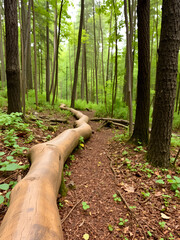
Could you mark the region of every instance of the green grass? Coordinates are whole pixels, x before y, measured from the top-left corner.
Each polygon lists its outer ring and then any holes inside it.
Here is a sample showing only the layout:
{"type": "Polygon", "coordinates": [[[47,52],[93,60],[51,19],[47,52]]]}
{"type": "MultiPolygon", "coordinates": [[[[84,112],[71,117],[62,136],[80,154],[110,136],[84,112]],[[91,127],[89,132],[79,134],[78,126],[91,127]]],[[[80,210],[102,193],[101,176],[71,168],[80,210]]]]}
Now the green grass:
{"type": "MultiPolygon", "coordinates": [[[[46,94],[45,92],[41,93],[38,94],[38,106],[36,106],[35,101],[35,94],[34,90],[29,90],[28,92],[28,96],[26,96],[26,112],[32,111],[33,110],[37,111],[42,112],[46,110],[50,110],[58,112],[61,112],[60,105],[62,103],[67,104],[65,105],[70,106],[70,100],[68,100],[57,98],[53,107],[51,103],[52,101],[52,95],[50,101],[51,102],[46,102],[46,94]]],[[[105,103],[99,103],[98,105],[95,103],[89,102],[87,105],[86,100],[77,99],[75,102],[75,108],[79,110],[84,110],[87,108],[95,111],[95,115],[98,117],[110,117],[112,108],[111,105],[111,98],[107,99],[107,109],[104,104],[105,103]]],[[[128,107],[124,104],[120,98],[117,98],[117,100],[114,106],[114,114],[113,118],[117,118],[128,119],[128,107]]],[[[0,108],[7,107],[7,89],[5,88],[4,90],[0,90],[0,108]]],[[[177,112],[174,113],[173,124],[173,131],[176,131],[180,130],[180,118],[177,112]]],[[[133,103],[133,117],[135,121],[135,114],[136,108],[135,110],[136,104],[134,100],[133,103]]],[[[151,106],[150,113],[150,125],[152,122],[152,108],[151,106]]]]}

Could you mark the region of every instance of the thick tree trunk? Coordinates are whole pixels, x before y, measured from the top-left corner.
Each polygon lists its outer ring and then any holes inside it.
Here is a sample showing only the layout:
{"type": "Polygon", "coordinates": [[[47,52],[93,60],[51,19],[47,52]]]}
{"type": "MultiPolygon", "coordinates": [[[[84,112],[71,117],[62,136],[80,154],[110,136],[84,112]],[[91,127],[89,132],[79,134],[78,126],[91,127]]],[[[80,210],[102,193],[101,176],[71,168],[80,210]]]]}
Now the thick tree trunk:
{"type": "Polygon", "coordinates": [[[140,142],[145,145],[147,145],[149,137],[149,118],[150,96],[150,31],[149,27],[150,15],[150,0],[138,0],[138,56],[138,77],[137,92],[136,113],[135,124],[133,134],[130,140],[134,141],[137,145],[139,141],[140,142]]]}
{"type": "Polygon", "coordinates": [[[156,85],[156,90],[154,107],[153,116],[152,128],[149,146],[148,147],[147,158],[149,162],[156,166],[164,167],[168,167],[170,163],[170,146],[172,127],[172,123],[174,110],[174,106],[176,93],[176,83],[178,64],[178,55],[180,44],[180,0],[164,0],[162,7],[162,23],[160,41],[159,49],[158,53],[159,53],[157,68],[156,85]]]}
{"type": "Polygon", "coordinates": [[[77,129],[68,129],[52,140],[46,143],[37,145],[31,148],[29,154],[29,158],[32,164],[28,173],[14,188],[11,193],[10,205],[1,225],[0,230],[1,235],[0,240],[24,240],[22,239],[31,240],[63,240],[63,236],[60,219],[56,202],[57,195],[60,187],[62,174],[64,163],[73,150],[78,144],[80,136],[84,137],[85,140],[91,136],[91,128],[87,123],[89,118],[80,112],[73,109],[62,106],[61,108],[65,110],[70,110],[79,120],[76,121],[77,129]]]}
{"type": "Polygon", "coordinates": [[[21,112],[20,89],[20,71],[19,67],[18,50],[18,33],[17,12],[17,1],[15,0],[7,0],[4,2],[5,8],[5,13],[6,35],[6,67],[7,81],[8,103],[8,113],[15,112],[21,112]]]}

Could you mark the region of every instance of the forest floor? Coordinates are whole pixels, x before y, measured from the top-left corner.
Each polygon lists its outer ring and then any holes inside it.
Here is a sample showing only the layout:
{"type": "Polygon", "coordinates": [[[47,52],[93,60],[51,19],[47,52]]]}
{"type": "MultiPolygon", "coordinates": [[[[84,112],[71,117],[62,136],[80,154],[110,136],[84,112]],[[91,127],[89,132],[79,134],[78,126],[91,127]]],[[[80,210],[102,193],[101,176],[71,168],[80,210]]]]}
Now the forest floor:
{"type": "MultiPolygon", "coordinates": [[[[68,192],[66,197],[58,196],[57,204],[58,204],[65,240],[76,240],[85,239],[111,240],[122,239],[126,240],[153,239],[161,240],[170,239],[180,240],[180,193],[171,190],[171,184],[167,179],[176,180],[175,187],[177,187],[179,179],[178,175],[180,164],[177,159],[177,169],[158,169],[149,165],[145,160],[146,149],[141,146],[137,146],[129,144],[122,140],[125,132],[124,128],[104,127],[102,122],[89,121],[93,131],[91,138],[74,151],[65,164],[64,171],[68,192]]],[[[30,148],[33,145],[47,141],[47,136],[55,137],[68,128],[72,128],[74,119],[71,115],[66,123],[57,123],[45,131],[42,126],[38,128],[34,121],[31,121],[29,126],[35,137],[31,143],[24,143],[26,136],[19,133],[18,145],[30,148]]],[[[7,183],[20,179],[26,174],[28,170],[18,170],[14,172],[0,172],[0,184],[7,183]]],[[[58,119],[64,117],[58,113],[48,113],[36,113],[36,117],[42,120],[45,125],[50,126],[49,119],[58,119]]],[[[4,145],[1,135],[0,150],[5,152],[1,161],[5,161],[5,158],[10,155],[12,150],[4,145]]],[[[0,222],[1,222],[7,210],[7,203],[0,204],[0,222]]],[[[20,164],[28,164],[27,156],[17,157],[16,158],[20,164]]],[[[178,148],[173,148],[171,152],[173,158],[177,154],[178,148]]],[[[82,112],[92,118],[95,114],[90,111],[82,112]]],[[[0,190],[0,195],[5,196],[7,192],[6,190],[0,190]]]]}

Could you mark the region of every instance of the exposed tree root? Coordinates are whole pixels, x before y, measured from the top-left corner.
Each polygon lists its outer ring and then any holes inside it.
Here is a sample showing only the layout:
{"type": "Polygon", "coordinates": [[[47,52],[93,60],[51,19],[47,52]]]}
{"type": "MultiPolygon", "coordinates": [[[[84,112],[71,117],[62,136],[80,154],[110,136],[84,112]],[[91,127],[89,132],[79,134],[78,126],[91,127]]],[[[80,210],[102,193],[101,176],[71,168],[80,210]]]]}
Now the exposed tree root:
{"type": "Polygon", "coordinates": [[[77,117],[76,126],[78,128],[72,129],[68,129],[52,140],[42,144],[38,144],[31,148],[29,152],[29,158],[31,162],[31,166],[28,173],[13,189],[11,193],[10,206],[2,222],[0,229],[1,237],[0,235],[0,240],[63,240],[63,236],[59,214],[56,201],[60,186],[63,167],[66,160],[76,146],[78,145],[80,136],[81,136],[85,139],[89,138],[91,134],[91,128],[87,123],[89,118],[80,112],[62,105],[60,109],[69,110],[77,117]]]}

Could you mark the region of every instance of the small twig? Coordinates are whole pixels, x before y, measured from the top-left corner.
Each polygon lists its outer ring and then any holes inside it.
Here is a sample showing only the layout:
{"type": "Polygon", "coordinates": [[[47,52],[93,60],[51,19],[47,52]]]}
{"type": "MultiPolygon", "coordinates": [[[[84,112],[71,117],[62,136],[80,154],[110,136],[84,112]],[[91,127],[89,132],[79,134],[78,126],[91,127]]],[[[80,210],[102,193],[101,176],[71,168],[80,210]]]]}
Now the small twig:
{"type": "Polygon", "coordinates": [[[177,160],[180,152],[180,147],[177,153],[174,161],[173,164],[175,166],[177,160]]]}
{"type": "Polygon", "coordinates": [[[6,178],[1,180],[0,183],[0,185],[3,181],[4,182],[10,178],[14,178],[12,177],[18,173],[15,173],[11,175],[6,178]]]}
{"type": "Polygon", "coordinates": [[[117,123],[112,121],[108,121],[111,123],[116,126],[118,126],[128,129],[128,126],[124,125],[125,124],[117,123]]]}
{"type": "Polygon", "coordinates": [[[71,213],[83,199],[83,198],[77,202],[70,211],[61,221],[62,225],[67,218],[68,218],[71,213]]]}
{"type": "Polygon", "coordinates": [[[144,227],[140,224],[136,218],[136,216],[135,215],[129,207],[125,199],[122,195],[118,189],[117,192],[117,193],[119,197],[121,197],[122,200],[125,205],[131,214],[131,215],[140,227],[142,228],[145,239],[147,240],[147,239],[144,227]]]}
{"type": "Polygon", "coordinates": [[[144,204],[144,203],[148,202],[151,197],[150,195],[148,198],[147,198],[143,201],[139,201],[140,204],[144,204]]]}
{"type": "Polygon", "coordinates": [[[113,167],[112,168],[113,159],[107,154],[108,159],[109,157],[110,163],[110,167],[114,175],[114,176],[116,180],[116,174],[113,167]]]}
{"type": "Polygon", "coordinates": [[[98,131],[102,130],[100,129],[107,125],[108,122],[106,121],[98,128],[97,129],[98,131]]]}

